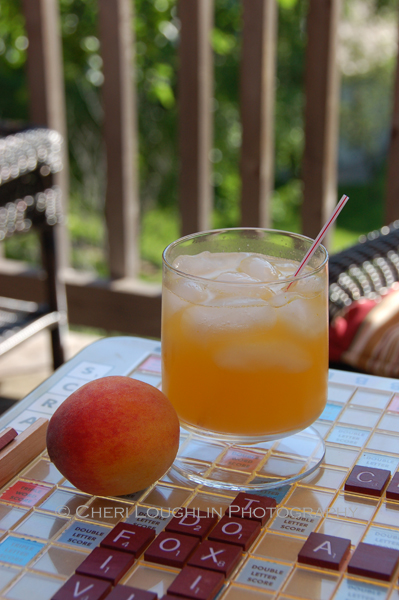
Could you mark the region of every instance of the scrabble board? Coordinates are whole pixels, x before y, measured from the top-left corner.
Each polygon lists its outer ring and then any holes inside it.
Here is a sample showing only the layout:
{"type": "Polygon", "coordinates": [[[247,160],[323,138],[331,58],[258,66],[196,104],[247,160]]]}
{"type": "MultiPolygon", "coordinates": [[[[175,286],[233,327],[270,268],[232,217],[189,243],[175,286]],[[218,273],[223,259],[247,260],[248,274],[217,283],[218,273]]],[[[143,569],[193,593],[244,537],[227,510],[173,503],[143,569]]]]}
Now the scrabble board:
{"type": "MultiPolygon", "coordinates": [[[[259,492],[212,489],[184,479],[173,467],[157,483],[133,495],[115,498],[94,497],[76,490],[55,468],[44,449],[0,488],[0,598],[10,600],[65,600],[76,598],[83,600],[152,600],[159,598],[238,600],[296,599],[323,600],[399,600],[399,381],[333,370],[329,374],[328,404],[315,426],[325,440],[326,453],[320,468],[298,482],[259,492]]],[[[2,454],[42,418],[49,418],[68,395],[90,380],[107,375],[127,375],[160,388],[160,343],[140,338],[116,337],[100,340],[82,351],[0,419],[0,439],[10,427],[19,435],[0,451],[0,475],[2,454]]],[[[195,464],[205,464],[221,478],[226,471],[242,484],[261,476],[266,461],[274,461],[276,472],[289,474],[292,458],[269,444],[266,452],[227,453],[216,443],[205,449],[182,430],[182,444],[190,450],[187,460],[195,464]]]]}

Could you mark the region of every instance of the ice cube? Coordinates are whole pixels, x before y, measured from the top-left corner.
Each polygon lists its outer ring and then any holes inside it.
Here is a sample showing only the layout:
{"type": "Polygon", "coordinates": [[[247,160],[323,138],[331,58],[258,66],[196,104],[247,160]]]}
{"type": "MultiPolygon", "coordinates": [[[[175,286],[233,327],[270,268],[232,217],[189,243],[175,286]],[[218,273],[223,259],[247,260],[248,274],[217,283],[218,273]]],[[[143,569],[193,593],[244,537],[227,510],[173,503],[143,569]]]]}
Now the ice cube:
{"type": "Polygon", "coordinates": [[[276,281],[279,277],[278,273],[274,267],[264,256],[257,254],[249,255],[241,261],[238,267],[238,271],[246,274],[260,282],[265,282],[276,281]]]}
{"type": "MultiPolygon", "coordinates": [[[[259,283],[259,280],[255,278],[244,272],[231,271],[227,271],[218,275],[215,279],[215,281],[220,281],[229,283],[233,283],[237,282],[238,284],[245,283],[259,283]]],[[[231,286],[228,287],[231,289],[231,286]]]]}
{"type": "Polygon", "coordinates": [[[247,253],[241,253],[237,252],[233,253],[212,253],[207,250],[196,255],[182,255],[177,257],[173,263],[173,267],[182,272],[200,277],[204,277],[208,279],[213,279],[222,273],[228,271],[235,271],[243,256],[247,256],[247,253]]]}
{"type": "Polygon", "coordinates": [[[171,292],[171,291],[164,287],[162,293],[162,309],[164,314],[170,316],[174,314],[183,309],[187,308],[187,302],[183,300],[178,296],[171,292]]]}
{"type": "Polygon", "coordinates": [[[276,293],[270,298],[269,303],[272,307],[278,308],[290,303],[297,299],[299,299],[302,297],[298,294],[296,294],[290,290],[287,290],[287,284],[283,284],[279,290],[275,290],[276,293]]]}
{"type": "MultiPolygon", "coordinates": [[[[230,305],[218,306],[190,306],[185,312],[182,317],[182,328],[187,328],[189,335],[196,336],[195,340],[205,342],[210,336],[215,335],[219,336],[223,333],[239,332],[247,329],[266,328],[272,327],[276,323],[276,318],[275,310],[265,303],[262,305],[242,306],[242,299],[236,298],[237,305],[232,304],[232,299],[230,299],[230,305]]],[[[252,298],[247,301],[251,302],[252,298]]]]}
{"type": "Polygon", "coordinates": [[[315,298],[326,293],[327,280],[319,275],[310,275],[305,278],[296,280],[295,278],[291,283],[284,282],[276,285],[272,285],[271,288],[274,292],[274,296],[270,298],[270,304],[275,307],[283,306],[299,299],[310,299],[315,298]]]}
{"type": "Polygon", "coordinates": [[[310,356],[301,346],[286,340],[274,340],[266,343],[264,342],[242,345],[232,345],[226,346],[218,351],[214,357],[215,362],[221,367],[240,371],[256,371],[262,368],[281,368],[284,372],[297,373],[304,372],[310,368],[312,364],[312,360],[310,356]]]}
{"type": "Polygon", "coordinates": [[[173,286],[173,292],[182,299],[193,304],[201,304],[207,300],[209,295],[206,287],[206,283],[201,282],[188,279],[189,278],[179,277],[174,281],[173,286]]]}
{"type": "Polygon", "coordinates": [[[296,281],[290,286],[290,290],[300,294],[304,297],[315,297],[321,293],[324,289],[326,285],[326,278],[324,278],[320,275],[308,275],[308,277],[300,278],[296,281]]]}
{"type": "Polygon", "coordinates": [[[298,268],[299,264],[298,262],[287,259],[281,258],[272,258],[274,269],[279,273],[279,279],[286,279],[292,277],[298,268]]]}
{"type": "Polygon", "coordinates": [[[324,303],[319,301],[313,301],[309,299],[298,298],[281,306],[276,311],[279,319],[281,319],[288,328],[301,335],[311,338],[320,335],[327,327],[327,310],[324,303]]]}
{"type": "Polygon", "coordinates": [[[244,306],[253,305],[257,305],[262,306],[273,294],[269,287],[263,284],[245,273],[235,272],[230,271],[219,275],[215,280],[208,284],[208,288],[211,294],[210,299],[206,304],[219,305],[240,305],[244,306]]]}

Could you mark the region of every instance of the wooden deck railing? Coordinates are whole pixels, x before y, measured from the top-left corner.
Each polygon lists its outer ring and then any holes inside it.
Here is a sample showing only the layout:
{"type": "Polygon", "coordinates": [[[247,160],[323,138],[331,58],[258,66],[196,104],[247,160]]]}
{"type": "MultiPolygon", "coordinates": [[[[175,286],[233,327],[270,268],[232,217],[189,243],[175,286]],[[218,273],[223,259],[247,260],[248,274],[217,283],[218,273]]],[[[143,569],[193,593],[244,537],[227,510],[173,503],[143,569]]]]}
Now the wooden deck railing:
{"type": "MultiPolygon", "coordinates": [[[[107,183],[105,216],[108,234],[110,281],[98,281],[68,268],[68,242],[64,231],[58,244],[62,253],[67,292],[70,322],[133,334],[159,337],[160,331],[160,287],[137,281],[139,254],[138,246],[139,210],[137,160],[137,124],[132,67],[134,60],[134,36],[131,26],[131,0],[98,0],[99,16],[99,34],[104,72],[103,91],[104,125],[107,165],[107,183]]],[[[240,93],[242,130],[241,169],[242,187],[241,204],[242,224],[246,226],[268,226],[270,222],[270,200],[274,183],[274,121],[276,41],[278,33],[277,0],[241,0],[243,7],[243,28],[240,93]]],[[[212,113],[213,69],[210,36],[213,20],[213,0],[179,0],[178,7],[181,24],[179,48],[179,97],[180,211],[183,234],[209,228],[212,203],[209,155],[212,144],[212,113]]],[[[305,141],[303,161],[304,200],[303,205],[303,233],[314,238],[337,199],[337,155],[339,88],[339,75],[337,65],[338,25],[341,7],[341,0],[310,0],[307,22],[305,141]]],[[[53,128],[65,135],[66,131],[58,5],[58,0],[22,0],[29,42],[27,71],[32,122],[53,128]]],[[[26,299],[40,299],[42,282],[38,276],[27,271],[23,265],[3,259],[0,264],[0,286],[6,295],[26,299]]],[[[395,98],[387,184],[386,223],[399,217],[399,82],[395,85],[395,98]]],[[[68,165],[65,155],[65,167],[59,182],[63,189],[65,204],[68,196],[68,165]]]]}

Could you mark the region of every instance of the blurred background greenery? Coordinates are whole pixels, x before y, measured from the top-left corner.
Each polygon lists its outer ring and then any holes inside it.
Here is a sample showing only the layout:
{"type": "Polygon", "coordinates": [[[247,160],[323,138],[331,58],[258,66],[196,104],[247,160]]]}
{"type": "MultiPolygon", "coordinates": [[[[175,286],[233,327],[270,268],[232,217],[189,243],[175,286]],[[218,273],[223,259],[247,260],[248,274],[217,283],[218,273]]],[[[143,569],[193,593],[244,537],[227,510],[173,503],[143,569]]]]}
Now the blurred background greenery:
{"type": "MultiPolygon", "coordinates": [[[[383,225],[384,176],[392,105],[393,82],[397,48],[397,0],[345,0],[339,34],[340,40],[339,65],[342,74],[339,155],[339,195],[345,191],[352,199],[340,216],[333,241],[333,251],[356,242],[359,235],[383,225]]],[[[158,281],[162,249],[180,234],[177,207],[177,181],[178,175],[176,82],[179,18],[175,0],[134,0],[136,47],[135,77],[138,97],[140,191],[142,218],[140,239],[142,259],[142,277],[158,281]]],[[[101,142],[102,114],[101,102],[102,68],[101,50],[97,32],[97,0],[60,0],[71,180],[68,225],[72,241],[72,266],[107,276],[106,255],[106,235],[103,216],[104,198],[104,149],[101,142]]],[[[275,190],[272,202],[273,228],[301,231],[300,209],[302,198],[301,169],[304,101],[303,88],[307,0],[278,0],[279,20],[275,130],[276,139],[275,190]]],[[[241,0],[215,0],[215,24],[212,35],[215,68],[214,113],[214,140],[210,158],[213,164],[212,180],[215,198],[212,227],[238,225],[240,188],[239,166],[241,135],[238,92],[241,33],[241,0]]],[[[28,120],[28,92],[24,69],[28,44],[19,0],[0,0],[0,119],[28,120]]],[[[6,242],[6,256],[34,262],[38,251],[34,239],[21,242],[16,236],[6,242]]]]}

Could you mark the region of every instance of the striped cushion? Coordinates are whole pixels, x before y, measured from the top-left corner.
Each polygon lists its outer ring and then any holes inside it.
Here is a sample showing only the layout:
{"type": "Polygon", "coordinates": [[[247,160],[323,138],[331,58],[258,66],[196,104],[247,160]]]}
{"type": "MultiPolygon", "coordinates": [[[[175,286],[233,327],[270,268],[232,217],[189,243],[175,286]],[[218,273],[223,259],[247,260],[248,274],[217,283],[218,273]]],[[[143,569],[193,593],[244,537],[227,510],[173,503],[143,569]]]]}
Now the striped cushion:
{"type": "Polygon", "coordinates": [[[396,282],[388,293],[376,299],[363,299],[352,303],[344,314],[336,318],[330,327],[330,361],[334,363],[341,363],[370,374],[391,377],[399,377],[399,286],[396,282]]]}

